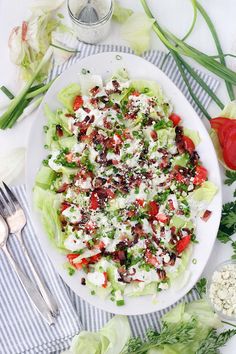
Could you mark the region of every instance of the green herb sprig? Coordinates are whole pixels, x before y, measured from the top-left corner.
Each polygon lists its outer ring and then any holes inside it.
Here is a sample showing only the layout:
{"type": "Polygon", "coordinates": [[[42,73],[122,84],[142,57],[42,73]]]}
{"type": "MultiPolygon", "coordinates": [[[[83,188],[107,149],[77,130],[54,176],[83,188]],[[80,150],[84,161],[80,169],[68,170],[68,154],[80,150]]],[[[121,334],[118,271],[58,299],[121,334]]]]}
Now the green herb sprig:
{"type": "Polygon", "coordinates": [[[233,330],[228,330],[218,334],[216,330],[211,330],[208,335],[206,339],[201,343],[199,348],[196,353],[197,354],[219,354],[218,349],[226,344],[226,342],[230,339],[236,334],[236,330],[232,329],[233,330]]]}

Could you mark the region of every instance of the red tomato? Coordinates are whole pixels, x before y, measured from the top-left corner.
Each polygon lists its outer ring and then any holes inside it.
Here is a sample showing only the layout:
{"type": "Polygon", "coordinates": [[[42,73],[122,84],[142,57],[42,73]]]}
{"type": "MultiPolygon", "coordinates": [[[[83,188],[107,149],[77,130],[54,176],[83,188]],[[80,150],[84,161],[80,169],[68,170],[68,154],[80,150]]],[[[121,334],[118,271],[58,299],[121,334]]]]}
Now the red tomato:
{"type": "Polygon", "coordinates": [[[158,214],[159,208],[158,204],[154,201],[150,201],[149,204],[149,214],[152,216],[156,216],[158,214]]]}
{"type": "Polygon", "coordinates": [[[153,130],[150,132],[151,138],[155,141],[156,141],[158,137],[156,132],[153,130]]]}
{"type": "Polygon", "coordinates": [[[194,185],[201,185],[202,183],[206,181],[208,173],[207,169],[205,167],[198,165],[196,168],[195,176],[193,182],[194,185]]]}
{"type": "Polygon", "coordinates": [[[236,120],[234,121],[233,121],[230,119],[229,118],[227,123],[226,121],[225,124],[221,126],[218,130],[218,137],[222,148],[227,140],[227,136],[230,132],[232,128],[233,129],[236,128],[236,120]]]}
{"type": "Polygon", "coordinates": [[[173,211],[174,210],[175,210],[174,204],[172,199],[169,199],[168,202],[169,209],[173,211]]]}
{"type": "Polygon", "coordinates": [[[97,195],[98,194],[93,191],[91,195],[90,202],[90,209],[94,210],[98,209],[99,205],[99,200],[97,195]]]}
{"type": "Polygon", "coordinates": [[[166,215],[162,213],[160,213],[156,215],[156,218],[158,221],[166,224],[169,220],[169,217],[166,215]]]}
{"type": "Polygon", "coordinates": [[[232,129],[231,127],[231,130],[227,136],[223,150],[223,157],[226,164],[230,169],[235,170],[236,170],[236,128],[232,129]]]}
{"type": "Polygon", "coordinates": [[[195,146],[192,140],[188,137],[184,135],[183,138],[185,149],[186,150],[191,154],[195,149],[195,146]]]}
{"type": "Polygon", "coordinates": [[[158,262],[157,257],[154,256],[148,248],[145,253],[145,255],[147,263],[152,265],[156,267],[159,265],[159,260],[158,262]]]}
{"type": "Polygon", "coordinates": [[[73,105],[73,110],[75,111],[79,109],[83,104],[83,100],[82,96],[79,95],[75,97],[73,105]]]}
{"type": "Polygon", "coordinates": [[[136,201],[138,204],[139,205],[142,207],[144,204],[144,200],[142,199],[136,199],[136,201]]]}
{"type": "Polygon", "coordinates": [[[139,96],[141,94],[137,91],[135,91],[131,94],[134,96],[139,96]]]}
{"type": "Polygon", "coordinates": [[[181,120],[180,116],[174,113],[172,113],[169,117],[169,118],[173,123],[174,126],[177,126],[181,120]]]}
{"type": "Polygon", "coordinates": [[[177,242],[176,246],[176,250],[178,254],[182,253],[186,248],[190,242],[191,240],[191,236],[189,235],[187,235],[177,242]]]}
{"type": "Polygon", "coordinates": [[[22,36],[21,34],[22,38],[22,41],[26,41],[26,37],[28,28],[28,23],[25,21],[23,21],[22,24],[22,36]]]}
{"type": "Polygon", "coordinates": [[[210,121],[211,128],[216,129],[214,130],[218,130],[221,127],[230,120],[229,119],[229,118],[222,117],[218,117],[216,118],[212,118],[210,121]]]}
{"type": "Polygon", "coordinates": [[[101,258],[101,254],[99,254],[101,253],[97,254],[89,258],[89,263],[92,263],[93,264],[98,262],[101,258]]]}
{"type": "Polygon", "coordinates": [[[63,202],[62,204],[61,202],[61,210],[62,212],[68,208],[68,206],[69,208],[71,204],[67,202],[63,202]]]}
{"type": "Polygon", "coordinates": [[[116,133],[115,133],[113,137],[114,143],[114,145],[117,145],[122,143],[122,139],[121,135],[120,135],[116,133]]]}
{"type": "Polygon", "coordinates": [[[87,265],[88,264],[88,260],[85,258],[83,258],[80,262],[76,262],[75,264],[74,260],[80,255],[78,254],[69,254],[68,253],[67,258],[71,265],[75,267],[77,269],[82,269],[83,264],[84,265],[87,265]]]}
{"type": "Polygon", "coordinates": [[[103,272],[104,278],[104,282],[102,286],[104,288],[106,288],[108,283],[108,277],[107,272],[103,272]]]}

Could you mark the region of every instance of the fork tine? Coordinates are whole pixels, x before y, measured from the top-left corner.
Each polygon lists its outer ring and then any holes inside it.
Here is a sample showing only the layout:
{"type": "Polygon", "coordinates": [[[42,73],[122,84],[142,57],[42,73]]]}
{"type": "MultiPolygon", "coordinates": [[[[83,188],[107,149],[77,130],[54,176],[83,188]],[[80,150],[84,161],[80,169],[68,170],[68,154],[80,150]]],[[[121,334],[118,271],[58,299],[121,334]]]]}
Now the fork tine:
{"type": "Polygon", "coordinates": [[[2,196],[2,202],[6,208],[7,208],[9,213],[11,214],[15,212],[16,210],[14,205],[12,201],[8,199],[8,198],[1,187],[0,188],[0,192],[2,196]]]}
{"type": "Polygon", "coordinates": [[[2,201],[0,197],[0,213],[4,218],[8,218],[6,217],[10,216],[10,214],[8,210],[2,201]]]}
{"type": "Polygon", "coordinates": [[[20,208],[20,205],[16,197],[7,185],[2,181],[3,184],[7,193],[8,199],[10,199],[10,200],[14,205],[15,209],[20,208]]]}

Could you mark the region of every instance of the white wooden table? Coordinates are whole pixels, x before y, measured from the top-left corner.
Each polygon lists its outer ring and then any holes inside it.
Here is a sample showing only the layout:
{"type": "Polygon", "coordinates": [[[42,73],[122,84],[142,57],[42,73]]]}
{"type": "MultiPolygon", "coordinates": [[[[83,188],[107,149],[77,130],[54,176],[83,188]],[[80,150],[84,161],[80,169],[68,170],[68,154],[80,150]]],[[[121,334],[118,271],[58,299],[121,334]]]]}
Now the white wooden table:
{"type": "MultiPolygon", "coordinates": [[[[0,0],[0,85],[4,84],[15,93],[19,87],[18,73],[15,66],[10,62],[7,43],[9,34],[11,29],[29,16],[29,6],[34,0],[0,0]]],[[[236,6],[236,0],[206,0],[208,1],[199,0],[204,6],[214,23],[220,38],[224,52],[229,53],[236,49],[236,26],[235,22],[236,6]]],[[[155,16],[160,19],[160,23],[164,25],[180,37],[184,36],[191,23],[192,15],[191,0],[148,0],[155,16]]],[[[27,141],[31,126],[31,118],[30,116],[11,130],[4,131],[0,131],[0,151],[4,152],[18,146],[27,146],[27,141]]],[[[199,16],[194,31],[188,41],[192,45],[205,52],[212,55],[216,54],[215,47],[208,29],[200,15],[199,16]]],[[[218,263],[231,257],[231,251],[230,246],[221,244],[217,240],[212,255],[206,267],[203,275],[207,276],[218,263]]],[[[120,36],[119,29],[119,25],[113,24],[112,30],[110,35],[105,42],[109,43],[124,44],[120,36]]],[[[119,0],[123,6],[129,7],[136,11],[143,11],[139,0],[119,0]]],[[[231,354],[235,353],[236,341],[236,336],[220,351],[224,354],[231,354]]],[[[231,201],[235,185],[230,187],[223,186],[223,202],[231,201]]],[[[228,102],[226,90],[222,81],[217,93],[224,103],[228,102]]],[[[152,35],[151,48],[165,50],[165,49],[154,33],[152,35]]],[[[214,117],[219,114],[218,108],[212,103],[210,107],[210,112],[214,117]]],[[[236,69],[236,59],[228,60],[230,67],[236,69]]],[[[23,174],[15,180],[15,184],[24,182],[24,176],[23,174]]],[[[224,172],[222,168],[222,177],[224,180],[224,172]]]]}

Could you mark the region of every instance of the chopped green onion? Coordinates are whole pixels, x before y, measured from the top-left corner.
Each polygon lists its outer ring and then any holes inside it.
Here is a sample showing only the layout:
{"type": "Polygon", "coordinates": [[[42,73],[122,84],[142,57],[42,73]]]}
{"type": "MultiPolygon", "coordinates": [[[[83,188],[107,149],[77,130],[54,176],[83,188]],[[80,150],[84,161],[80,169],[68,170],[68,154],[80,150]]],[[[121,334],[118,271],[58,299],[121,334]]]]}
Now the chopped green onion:
{"type": "Polygon", "coordinates": [[[123,306],[125,303],[123,299],[119,300],[117,300],[116,303],[117,306],[123,306]]]}
{"type": "Polygon", "coordinates": [[[11,100],[14,99],[15,96],[4,86],[1,86],[0,88],[3,93],[11,100]]]}

